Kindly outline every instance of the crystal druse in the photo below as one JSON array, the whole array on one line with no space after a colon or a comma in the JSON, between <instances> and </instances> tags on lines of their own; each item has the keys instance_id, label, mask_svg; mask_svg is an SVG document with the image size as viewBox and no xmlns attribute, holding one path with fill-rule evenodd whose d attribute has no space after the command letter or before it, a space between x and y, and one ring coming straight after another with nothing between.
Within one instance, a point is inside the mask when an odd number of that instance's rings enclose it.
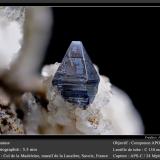
<instances>
[{"instance_id":1,"label":"crystal druse","mask_svg":"<svg viewBox=\"0 0 160 160\"><path fill-rule=\"evenodd\" d=\"M63 59L61 64L58 69L54 77L52 82L53 86L56 86L58 90L64 99L73 104L75 104L79 106L80 107L84 107L88 105L93 102L93 101L98 89L98 85L100 80L96 70L95 69L89 57L86 52L85 48L83 46L82 42L78 41L72 41Z\"/></svg>"}]
</instances>

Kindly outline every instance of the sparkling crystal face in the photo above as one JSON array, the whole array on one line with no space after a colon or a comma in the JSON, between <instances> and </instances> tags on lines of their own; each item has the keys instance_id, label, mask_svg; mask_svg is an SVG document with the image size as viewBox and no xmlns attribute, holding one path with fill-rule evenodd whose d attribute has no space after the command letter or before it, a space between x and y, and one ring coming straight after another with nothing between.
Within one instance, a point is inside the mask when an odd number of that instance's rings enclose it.
<instances>
[{"instance_id":1,"label":"sparkling crystal face","mask_svg":"<svg viewBox=\"0 0 160 160\"><path fill-rule=\"evenodd\" d=\"M77 105L80 107L84 107L88 105L93 102L94 99L98 89L98 85L100 80L98 74L93 65L83 46L82 42L78 41L72 41L63 59L61 64L58 69L54 77L52 82L53 86L56 86L63 98L69 102Z\"/></svg>"}]
</instances>

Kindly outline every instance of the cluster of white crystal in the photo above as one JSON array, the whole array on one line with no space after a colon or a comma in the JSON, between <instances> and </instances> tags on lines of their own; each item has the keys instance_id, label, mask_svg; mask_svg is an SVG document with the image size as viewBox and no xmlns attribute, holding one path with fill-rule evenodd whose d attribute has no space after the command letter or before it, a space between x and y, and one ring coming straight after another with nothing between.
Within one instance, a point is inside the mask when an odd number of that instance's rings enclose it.
<instances>
[{"instance_id":1,"label":"cluster of white crystal","mask_svg":"<svg viewBox=\"0 0 160 160\"><path fill-rule=\"evenodd\" d=\"M42 117L41 118L42 114L41 111L41 107L36 101L34 97L31 93L25 93L22 97L23 107L24 117L23 123L25 127L25 132L28 134L37 134L39 132L38 129L39 125L40 125Z\"/></svg>"},{"instance_id":2,"label":"cluster of white crystal","mask_svg":"<svg viewBox=\"0 0 160 160\"><path fill-rule=\"evenodd\" d=\"M6 19L8 19L8 21L16 21L20 23L22 26L24 22L25 12L25 7L13 6L3 6L1 7L0 8L0 16Z\"/></svg>"},{"instance_id":3,"label":"cluster of white crystal","mask_svg":"<svg viewBox=\"0 0 160 160\"><path fill-rule=\"evenodd\" d=\"M100 81L98 91L93 103L88 106L85 110L64 100L58 92L52 85L52 81L53 77L57 70L59 63L54 64L45 66L42 71L43 82L46 87L47 97L49 101L48 108L49 111L47 119L48 123L52 128L49 133L58 134L56 133L63 134L88 134L93 135L93 134L97 135L118 134L143 134L143 125L140 117L138 113L132 104L132 103L128 96L122 91L111 85L108 78L100 75Z\"/></svg>"},{"instance_id":4,"label":"cluster of white crystal","mask_svg":"<svg viewBox=\"0 0 160 160\"><path fill-rule=\"evenodd\" d=\"M24 7L10 7L6 6L8 7L0 7L0 69L5 69L9 68L10 64L14 61L17 56L19 51L21 47L21 43L23 36L22 28L23 26L24 21L25 13Z\"/></svg>"}]
</instances>

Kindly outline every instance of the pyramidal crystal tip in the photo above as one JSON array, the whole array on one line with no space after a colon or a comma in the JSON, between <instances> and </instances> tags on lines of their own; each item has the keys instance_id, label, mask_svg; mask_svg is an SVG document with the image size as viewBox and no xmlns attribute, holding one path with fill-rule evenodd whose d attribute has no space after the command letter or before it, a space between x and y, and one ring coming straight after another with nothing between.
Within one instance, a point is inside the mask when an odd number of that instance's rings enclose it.
<instances>
[{"instance_id":1,"label":"pyramidal crystal tip","mask_svg":"<svg viewBox=\"0 0 160 160\"><path fill-rule=\"evenodd\" d=\"M85 107L92 103L94 99L98 89L98 85L100 80L97 72L94 67L94 66L87 53L81 41L72 41L62 61L62 62L57 70L54 77L52 81L53 86L56 86L63 98L69 102L76 105L80 107Z\"/></svg>"}]
</instances>

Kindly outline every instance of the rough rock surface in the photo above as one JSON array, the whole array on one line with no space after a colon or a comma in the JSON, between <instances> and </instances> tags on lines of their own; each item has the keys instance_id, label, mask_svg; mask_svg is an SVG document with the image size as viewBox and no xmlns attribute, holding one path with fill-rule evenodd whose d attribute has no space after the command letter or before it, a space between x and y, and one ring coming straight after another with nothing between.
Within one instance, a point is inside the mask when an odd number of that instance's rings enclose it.
<instances>
[{"instance_id":1,"label":"rough rock surface","mask_svg":"<svg viewBox=\"0 0 160 160\"><path fill-rule=\"evenodd\" d=\"M24 130L23 125L21 121L17 116L17 115L15 111L15 106L13 105L8 106L4 106L0 105L0 134L24 134Z\"/></svg>"}]
</instances>

